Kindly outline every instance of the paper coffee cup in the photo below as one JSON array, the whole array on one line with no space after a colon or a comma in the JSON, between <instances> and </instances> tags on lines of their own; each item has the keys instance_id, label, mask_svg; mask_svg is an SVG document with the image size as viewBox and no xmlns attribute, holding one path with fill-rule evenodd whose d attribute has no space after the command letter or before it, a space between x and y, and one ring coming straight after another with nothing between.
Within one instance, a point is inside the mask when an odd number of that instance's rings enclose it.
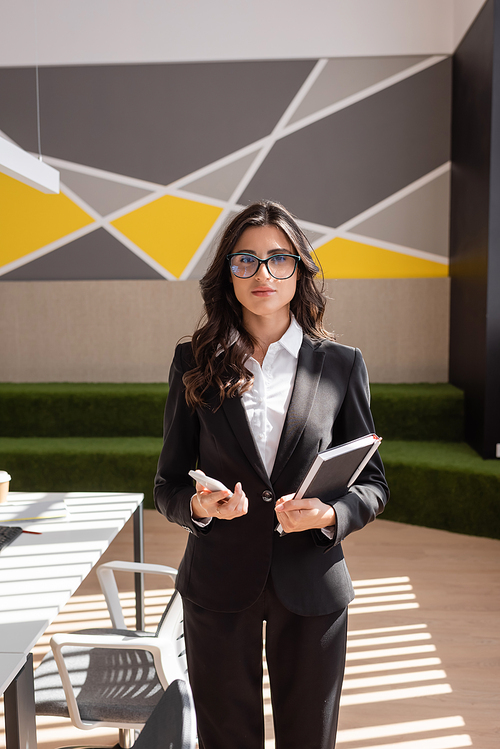
<instances>
[{"instance_id":1,"label":"paper coffee cup","mask_svg":"<svg viewBox=\"0 0 500 749\"><path fill-rule=\"evenodd\" d=\"M6 502L9 489L9 483L12 477L5 471L0 471L0 503Z\"/></svg>"}]
</instances>

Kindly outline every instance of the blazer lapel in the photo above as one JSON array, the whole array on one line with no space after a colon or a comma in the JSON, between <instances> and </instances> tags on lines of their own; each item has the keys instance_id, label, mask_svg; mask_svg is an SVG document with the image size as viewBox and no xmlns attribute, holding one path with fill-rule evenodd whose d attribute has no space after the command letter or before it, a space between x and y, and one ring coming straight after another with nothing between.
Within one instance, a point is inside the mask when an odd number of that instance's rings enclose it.
<instances>
[{"instance_id":1,"label":"blazer lapel","mask_svg":"<svg viewBox=\"0 0 500 749\"><path fill-rule=\"evenodd\" d=\"M240 397L225 398L222 407L230 427L236 439L250 463L262 479L269 485L269 477L266 470L259 452L255 444L244 408Z\"/></svg>"},{"instance_id":2,"label":"blazer lapel","mask_svg":"<svg viewBox=\"0 0 500 749\"><path fill-rule=\"evenodd\" d=\"M304 335L304 339L299 354L296 376L293 391L278 449L277 455L270 480L274 483L279 476L292 455L305 427L315 397L323 366L324 358L324 352L316 350L310 338Z\"/></svg>"}]
</instances>

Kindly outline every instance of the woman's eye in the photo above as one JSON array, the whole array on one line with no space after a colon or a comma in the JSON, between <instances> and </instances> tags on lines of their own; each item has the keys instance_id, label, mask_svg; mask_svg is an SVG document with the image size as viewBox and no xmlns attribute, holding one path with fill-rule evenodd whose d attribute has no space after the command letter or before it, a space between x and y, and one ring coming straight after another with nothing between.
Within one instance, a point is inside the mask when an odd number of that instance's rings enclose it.
<instances>
[{"instance_id":1,"label":"woman's eye","mask_svg":"<svg viewBox=\"0 0 500 749\"><path fill-rule=\"evenodd\" d=\"M273 261L277 264L281 264L286 262L288 256L286 255L275 255L277 256L273 256Z\"/></svg>"},{"instance_id":2,"label":"woman's eye","mask_svg":"<svg viewBox=\"0 0 500 749\"><path fill-rule=\"evenodd\" d=\"M247 255L243 255L238 258L238 262L246 264L251 264L255 262L255 258L251 256Z\"/></svg>"}]
</instances>

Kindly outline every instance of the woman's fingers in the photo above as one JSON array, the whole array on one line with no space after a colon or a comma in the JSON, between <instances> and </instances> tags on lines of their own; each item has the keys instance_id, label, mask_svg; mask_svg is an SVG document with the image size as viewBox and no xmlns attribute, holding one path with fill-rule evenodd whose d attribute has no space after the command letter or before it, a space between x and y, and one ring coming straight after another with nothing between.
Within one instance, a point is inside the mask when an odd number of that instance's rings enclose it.
<instances>
[{"instance_id":1,"label":"woman's fingers","mask_svg":"<svg viewBox=\"0 0 500 749\"><path fill-rule=\"evenodd\" d=\"M229 497L231 493L229 490L225 491L212 491L203 484L198 481L195 482L197 494L202 495L212 495L216 502L220 500L215 499L215 495L220 495L221 498L224 499ZM200 474L207 475L201 470L197 470Z\"/></svg>"},{"instance_id":2,"label":"woman's fingers","mask_svg":"<svg viewBox=\"0 0 500 749\"><path fill-rule=\"evenodd\" d=\"M199 519L203 518L212 517L217 515L216 509L219 502L223 504L227 501L229 494L223 491L211 492L198 483L196 483L196 493L193 498L192 503L192 508L195 519Z\"/></svg>"},{"instance_id":3,"label":"woman's fingers","mask_svg":"<svg viewBox=\"0 0 500 749\"><path fill-rule=\"evenodd\" d=\"M246 514L248 511L248 500L245 493L243 492L242 487L240 481L234 488L238 487L238 494L239 498L236 509L240 516Z\"/></svg>"},{"instance_id":4,"label":"woman's fingers","mask_svg":"<svg viewBox=\"0 0 500 749\"><path fill-rule=\"evenodd\" d=\"M202 498L207 499L211 502L216 503L220 501L224 502L228 500L230 493L229 491L220 491L212 492L203 487L200 483L196 483L196 490L198 495Z\"/></svg>"},{"instance_id":5,"label":"woman's fingers","mask_svg":"<svg viewBox=\"0 0 500 749\"><path fill-rule=\"evenodd\" d=\"M196 499L199 506L197 514L198 517L213 517L221 519L230 520L248 513L248 501L240 482L237 482L234 492L231 497L228 492L221 491L215 492L210 492L197 483L196 488L197 490Z\"/></svg>"},{"instance_id":6,"label":"woman's fingers","mask_svg":"<svg viewBox=\"0 0 500 749\"><path fill-rule=\"evenodd\" d=\"M275 508L277 510L285 509L285 505L289 506L288 505L289 502L292 501L295 494L291 494L285 495L279 498L276 503Z\"/></svg>"},{"instance_id":7,"label":"woman's fingers","mask_svg":"<svg viewBox=\"0 0 500 749\"><path fill-rule=\"evenodd\" d=\"M301 531L316 528L331 527L335 522L336 518L334 509L317 498L293 499L293 495L287 495L280 498L276 504L276 510L277 516L285 532Z\"/></svg>"},{"instance_id":8,"label":"woman's fingers","mask_svg":"<svg viewBox=\"0 0 500 749\"><path fill-rule=\"evenodd\" d=\"M218 510L216 517L229 520L246 514L248 510L248 501L246 496L242 489L242 485L239 481L235 486L233 496L225 502L219 503Z\"/></svg>"},{"instance_id":9,"label":"woman's fingers","mask_svg":"<svg viewBox=\"0 0 500 749\"><path fill-rule=\"evenodd\" d=\"M311 509L313 500L309 499L293 499L294 495L290 494L282 497L276 502L276 511L279 512L284 511L288 512L302 510Z\"/></svg>"}]
</instances>

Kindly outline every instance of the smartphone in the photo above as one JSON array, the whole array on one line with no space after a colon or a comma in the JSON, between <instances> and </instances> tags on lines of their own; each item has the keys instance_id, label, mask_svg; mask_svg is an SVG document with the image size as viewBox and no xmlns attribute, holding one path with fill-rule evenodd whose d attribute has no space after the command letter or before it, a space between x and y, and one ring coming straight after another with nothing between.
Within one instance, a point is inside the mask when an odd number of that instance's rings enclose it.
<instances>
[{"instance_id":1,"label":"smartphone","mask_svg":"<svg viewBox=\"0 0 500 749\"><path fill-rule=\"evenodd\" d=\"M202 486L210 491L224 491L228 492L228 499L234 494L221 482L217 480L207 476L201 472L197 470L189 470L189 476L202 485Z\"/></svg>"}]
</instances>

